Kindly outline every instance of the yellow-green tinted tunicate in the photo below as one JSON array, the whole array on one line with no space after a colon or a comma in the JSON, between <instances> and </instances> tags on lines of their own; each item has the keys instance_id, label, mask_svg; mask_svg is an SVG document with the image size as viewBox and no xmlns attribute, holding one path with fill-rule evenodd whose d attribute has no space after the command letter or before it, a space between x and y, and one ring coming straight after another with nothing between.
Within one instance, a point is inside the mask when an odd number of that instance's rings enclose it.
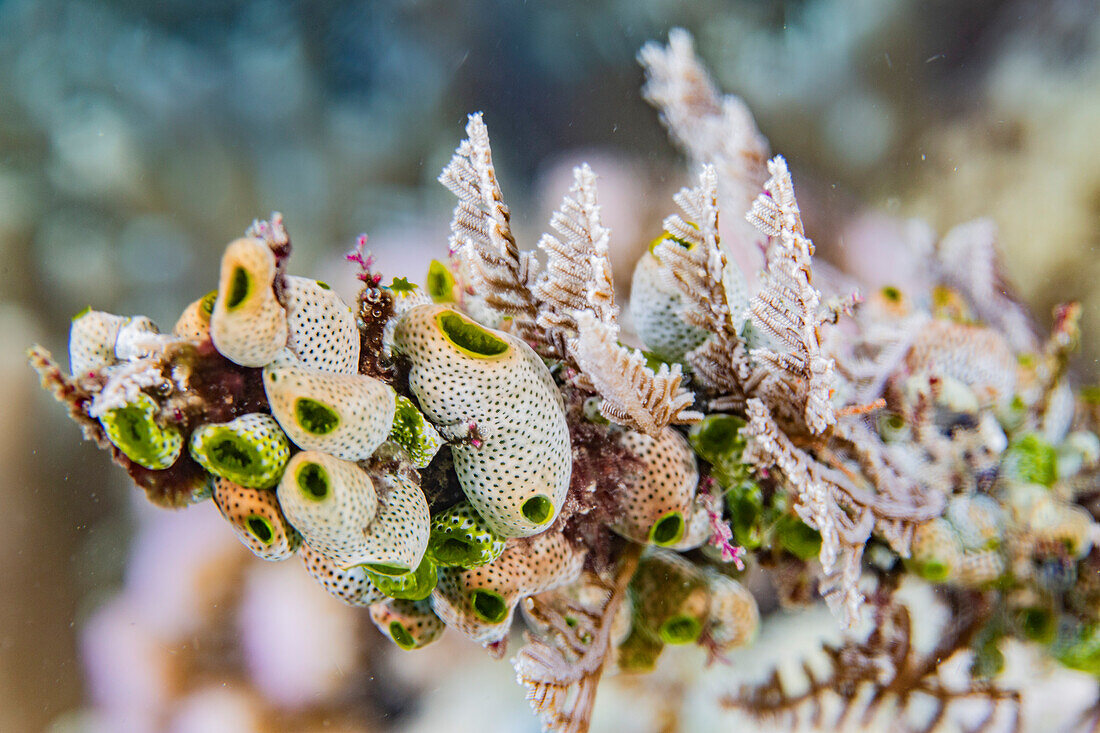
<instances>
[{"instance_id":1,"label":"yellow-green tinted tunicate","mask_svg":"<svg viewBox=\"0 0 1100 733\"><path fill-rule=\"evenodd\" d=\"M420 601L428 598L437 583L437 571L435 563L426 554L416 569L399 575L391 575L378 573L371 570L369 566L363 566L372 582L378 589L391 598L413 601Z\"/></svg>"},{"instance_id":2,"label":"yellow-green tinted tunicate","mask_svg":"<svg viewBox=\"0 0 1100 733\"><path fill-rule=\"evenodd\" d=\"M463 501L431 518L431 534L426 552L440 566L452 566L469 568L487 564L498 558L505 548L505 540L492 532L468 501Z\"/></svg>"},{"instance_id":3,"label":"yellow-green tinted tunicate","mask_svg":"<svg viewBox=\"0 0 1100 733\"><path fill-rule=\"evenodd\" d=\"M210 321L218 291L215 290L188 305L177 321L173 329L173 334L178 337L196 341L200 341L209 337Z\"/></svg>"},{"instance_id":4,"label":"yellow-green tinted tunicate","mask_svg":"<svg viewBox=\"0 0 1100 733\"><path fill-rule=\"evenodd\" d=\"M686 353L702 344L709 335L707 331L685 322L680 315L684 307L682 296L677 287L663 279L660 262L654 254L647 251L636 264L632 280L629 308L637 334L647 349L667 362L682 362Z\"/></svg>"},{"instance_id":5,"label":"yellow-green tinted tunicate","mask_svg":"<svg viewBox=\"0 0 1100 733\"><path fill-rule=\"evenodd\" d=\"M1022 483L1033 483L1049 486L1056 480L1057 454L1054 448L1039 435L1032 433L1013 441L1004 455L1002 463L1002 474L1008 479Z\"/></svg>"},{"instance_id":6,"label":"yellow-green tinted tunicate","mask_svg":"<svg viewBox=\"0 0 1100 733\"><path fill-rule=\"evenodd\" d=\"M203 425L192 433L189 448L192 457L208 472L249 488L271 488L278 483L289 456L289 445L277 422L269 415L251 412L226 423L215 423Z\"/></svg>"},{"instance_id":7,"label":"yellow-green tinted tunicate","mask_svg":"<svg viewBox=\"0 0 1100 733\"><path fill-rule=\"evenodd\" d=\"M695 642L699 637L707 620L710 594L705 576L691 563L676 553L665 550L651 550L642 559L631 583L635 616L634 621L635 629L653 640L669 644L685 644Z\"/></svg>"},{"instance_id":8,"label":"yellow-green tinted tunicate","mask_svg":"<svg viewBox=\"0 0 1100 733\"><path fill-rule=\"evenodd\" d=\"M288 335L286 313L275 297L273 284L276 273L276 262L272 251L261 239L241 238L229 244L222 258L218 294L210 320L210 334L215 348L228 359L243 366L260 367L270 362L287 343Z\"/></svg>"},{"instance_id":9,"label":"yellow-green tinted tunicate","mask_svg":"<svg viewBox=\"0 0 1100 733\"><path fill-rule=\"evenodd\" d=\"M999 547L1005 530L1005 519L1003 510L996 500L986 494L970 494L952 497L948 502L944 516L957 533L963 549L967 551L983 551Z\"/></svg>"},{"instance_id":10,"label":"yellow-green tinted tunicate","mask_svg":"<svg viewBox=\"0 0 1100 733\"><path fill-rule=\"evenodd\" d=\"M418 567L424 557L430 531L430 516L426 497L418 485L405 477L394 475L379 475L374 477L379 502L377 514L363 534L363 542L355 563L366 565L372 572L388 575L401 575Z\"/></svg>"},{"instance_id":11,"label":"yellow-green tinted tunicate","mask_svg":"<svg viewBox=\"0 0 1100 733\"><path fill-rule=\"evenodd\" d=\"M942 518L936 518L918 525L912 538L910 563L916 573L930 582L946 582L953 579L963 555L961 544L956 533L949 522Z\"/></svg>"},{"instance_id":12,"label":"yellow-green tinted tunicate","mask_svg":"<svg viewBox=\"0 0 1100 733\"><path fill-rule=\"evenodd\" d=\"M451 426L457 438L466 430L470 439L451 446L456 473L467 498L496 534L506 537L530 536L546 530L553 522L565 500L572 468L572 458L562 397L547 367L528 345L508 333L487 329L447 305L418 305L402 315L395 332L395 349L410 359L409 386L429 420L437 426Z\"/></svg>"},{"instance_id":13,"label":"yellow-green tinted tunicate","mask_svg":"<svg viewBox=\"0 0 1100 733\"><path fill-rule=\"evenodd\" d=\"M223 478L214 478L213 482L213 499L222 515L232 526L239 540L261 559L277 561L291 557L299 546L301 538L284 516L272 491L246 488Z\"/></svg>"},{"instance_id":14,"label":"yellow-green tinted tunicate","mask_svg":"<svg viewBox=\"0 0 1100 733\"><path fill-rule=\"evenodd\" d=\"M363 607L386 600L386 596L372 584L362 566L353 566L345 569L340 567L332 560L303 544L298 551L309 574L329 593L349 605Z\"/></svg>"},{"instance_id":15,"label":"yellow-green tinted tunicate","mask_svg":"<svg viewBox=\"0 0 1100 733\"><path fill-rule=\"evenodd\" d=\"M426 281L426 290L434 302L439 303L455 302L454 294L455 278L446 265L437 260L431 260Z\"/></svg>"},{"instance_id":16,"label":"yellow-green tinted tunicate","mask_svg":"<svg viewBox=\"0 0 1100 733\"><path fill-rule=\"evenodd\" d=\"M713 414L707 416L691 428L689 435L689 442L696 453L712 465L711 475L724 489L731 489L740 485L749 479L752 469L742 462L742 454L746 445L746 441L739 431L746 425L744 420L733 415Z\"/></svg>"},{"instance_id":17,"label":"yellow-green tinted tunicate","mask_svg":"<svg viewBox=\"0 0 1100 733\"><path fill-rule=\"evenodd\" d=\"M616 658L621 671L629 673L647 673L654 670L658 659L665 646L664 642L643 632L639 628L634 627L628 637L618 646Z\"/></svg>"},{"instance_id":18,"label":"yellow-green tinted tunicate","mask_svg":"<svg viewBox=\"0 0 1100 733\"><path fill-rule=\"evenodd\" d=\"M371 619L379 630L401 648L406 651L423 648L440 637L445 629L443 622L435 615L427 601L391 600L372 605L370 609Z\"/></svg>"},{"instance_id":19,"label":"yellow-green tinted tunicate","mask_svg":"<svg viewBox=\"0 0 1100 733\"><path fill-rule=\"evenodd\" d=\"M624 446L646 464L639 480L629 482L622 486L617 494L620 505L611 529L634 542L655 544L661 546L674 546L682 540L693 510L693 501L698 481L698 473L694 454L686 439L675 430L666 426L656 438L634 431L623 432L621 440Z\"/></svg>"},{"instance_id":20,"label":"yellow-green tinted tunicate","mask_svg":"<svg viewBox=\"0 0 1100 733\"><path fill-rule=\"evenodd\" d=\"M81 377L116 363L115 345L120 329L129 319L125 317L93 310L88 308L73 318L70 328L69 343L70 372L75 376Z\"/></svg>"},{"instance_id":21,"label":"yellow-green tinted tunicate","mask_svg":"<svg viewBox=\"0 0 1100 733\"><path fill-rule=\"evenodd\" d=\"M507 635L516 606L522 598L574 582L582 571L585 554L559 533L553 532L522 539L510 540L501 556L489 564L469 569L440 568L439 583L432 595L432 607L444 622L475 642L486 644L501 640Z\"/></svg>"},{"instance_id":22,"label":"yellow-green tinted tunicate","mask_svg":"<svg viewBox=\"0 0 1100 733\"><path fill-rule=\"evenodd\" d=\"M325 372L293 363L289 358L279 357L263 369L264 388L274 417L292 441L302 449L321 451L348 461L366 460L388 437L395 414L395 392L389 385L366 375Z\"/></svg>"},{"instance_id":23,"label":"yellow-green tinted tunicate","mask_svg":"<svg viewBox=\"0 0 1100 733\"><path fill-rule=\"evenodd\" d=\"M341 568L358 564L365 544L364 535L367 527L376 517L378 500L372 479L357 464L316 451L304 451L295 455L289 462L277 489L278 500L289 522L298 530L307 545L332 560Z\"/></svg>"},{"instance_id":24,"label":"yellow-green tinted tunicate","mask_svg":"<svg viewBox=\"0 0 1100 733\"><path fill-rule=\"evenodd\" d=\"M399 394L396 399L396 407L393 422L390 430L389 439L401 447L415 467L422 468L427 467L444 442L436 429L427 421L411 400Z\"/></svg>"},{"instance_id":25,"label":"yellow-green tinted tunicate","mask_svg":"<svg viewBox=\"0 0 1100 733\"><path fill-rule=\"evenodd\" d=\"M159 408L155 400L145 393L138 393L134 401L122 407L109 410L99 418L109 440L133 462L150 469L159 470L167 468L175 462L181 453L183 442L180 432L172 426L161 427L155 420Z\"/></svg>"},{"instance_id":26,"label":"yellow-green tinted tunicate","mask_svg":"<svg viewBox=\"0 0 1100 733\"><path fill-rule=\"evenodd\" d=\"M352 311L329 286L316 280L288 275L284 279L283 299L286 311L288 338L287 345L305 367L343 374L357 374L359 370L361 339Z\"/></svg>"},{"instance_id":27,"label":"yellow-green tinted tunicate","mask_svg":"<svg viewBox=\"0 0 1100 733\"><path fill-rule=\"evenodd\" d=\"M788 552L803 560L819 557L822 542L820 533L806 524L798 515L788 513L781 516L774 524L774 538L777 544Z\"/></svg>"},{"instance_id":28,"label":"yellow-green tinted tunicate","mask_svg":"<svg viewBox=\"0 0 1100 733\"><path fill-rule=\"evenodd\" d=\"M1055 656L1064 665L1072 669L1079 670L1100 678L1100 625L1093 624L1079 628L1068 638L1055 646Z\"/></svg>"},{"instance_id":29,"label":"yellow-green tinted tunicate","mask_svg":"<svg viewBox=\"0 0 1100 733\"><path fill-rule=\"evenodd\" d=\"M747 645L754 639L759 629L760 622L758 606L752 594L739 582L727 576L711 571L706 574L707 584L710 596L707 614L706 631L707 638L720 653Z\"/></svg>"}]
</instances>

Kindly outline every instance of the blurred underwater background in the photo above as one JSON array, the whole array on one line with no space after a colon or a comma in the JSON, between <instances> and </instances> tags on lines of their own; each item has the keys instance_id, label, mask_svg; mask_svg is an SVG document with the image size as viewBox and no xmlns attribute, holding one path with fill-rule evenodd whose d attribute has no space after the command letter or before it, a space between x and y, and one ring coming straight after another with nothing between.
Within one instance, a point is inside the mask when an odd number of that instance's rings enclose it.
<instances>
[{"instance_id":1,"label":"blurred underwater background","mask_svg":"<svg viewBox=\"0 0 1100 733\"><path fill-rule=\"evenodd\" d=\"M643 75L634 57L643 42L686 27L724 91L743 96L774 149L790 160L810 234L823 257L867 272L877 263L859 261L862 242L899 236L911 216L940 231L982 215L998 225L1007 282L1047 332L1054 304L1076 299L1084 305L1082 349L1074 366L1079 383L1096 384L1100 351L1100 116L1100 8L1091 0L698 0L596 0L557 3L435 0L281 1L4 0L0 7L0 367L8 401L0 416L0 731L223 730L538 730L507 664L493 664L455 638L400 660L362 614L340 606L292 571L253 562L207 506L172 514L150 508L40 390L23 354L32 341L64 354L70 316L88 304L112 312L145 314L167 327L192 299L214 287L221 249L254 219L281 210L295 244L294 271L324 278L351 301L357 284L343 257L363 231L383 273L422 281L429 259L445 254L453 197L435 180L461 138L466 113L483 110L522 247L531 248L569 184L571 167L584 159L597 171L614 257L630 263L655 234L689 173L639 92ZM708 720L694 699L716 694L713 679L685 688L687 676L606 689L598 730L697 730ZM766 638L775 648L798 634L794 623ZM618 292L628 295L630 266L622 266ZM640 694L663 702L631 709ZM500 712L488 723L478 714L492 705ZM273 635L287 641L272 648L258 640ZM829 625L820 608L811 625Z\"/></svg>"}]
</instances>

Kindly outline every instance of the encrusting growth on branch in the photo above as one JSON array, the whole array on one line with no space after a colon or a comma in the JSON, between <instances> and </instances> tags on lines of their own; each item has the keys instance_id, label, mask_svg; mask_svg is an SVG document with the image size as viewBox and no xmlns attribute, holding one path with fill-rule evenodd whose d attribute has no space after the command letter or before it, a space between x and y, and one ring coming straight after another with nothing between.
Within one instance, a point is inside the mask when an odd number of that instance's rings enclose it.
<instances>
[{"instance_id":1,"label":"encrusting growth on branch","mask_svg":"<svg viewBox=\"0 0 1100 733\"><path fill-rule=\"evenodd\" d=\"M661 364L656 372L649 368L641 352L624 347L616 341L617 329L599 321L590 313L581 311L578 315L579 336L569 345L582 371L603 399L600 409L601 414L613 421L655 436L662 428L671 423L692 423L702 418L701 414L689 410L694 400L694 395L681 385L682 377L679 365Z\"/></svg>"},{"instance_id":2,"label":"encrusting growth on branch","mask_svg":"<svg viewBox=\"0 0 1100 733\"><path fill-rule=\"evenodd\" d=\"M744 303L729 301L744 294L743 279L739 270L729 262L721 246L718 231L717 173L713 166L707 165L702 168L698 187L680 190L674 198L687 218L675 214L666 218L662 224L674 240L661 242L655 249L663 277L679 289L686 305L681 316L688 324L710 332L712 336L702 345L687 355L686 359L704 385L722 395L743 394L743 385L749 375L748 358L738 333L738 326L744 322Z\"/></svg>"},{"instance_id":3,"label":"encrusting growth on branch","mask_svg":"<svg viewBox=\"0 0 1100 733\"><path fill-rule=\"evenodd\" d=\"M502 314L512 316L525 339L534 332L533 322L537 311L537 304L529 289L533 275L534 260L529 253L520 254L511 230L509 209L504 203L492 159L488 133L480 113L470 115L466 129L467 137L460 145L438 180L460 199L452 216L450 247L465 264L474 288L485 300L488 305Z\"/></svg>"},{"instance_id":4,"label":"encrusting growth on branch","mask_svg":"<svg viewBox=\"0 0 1100 733\"><path fill-rule=\"evenodd\" d=\"M557 352L564 357L567 352L565 343L578 332L576 313L588 310L603 324L617 324L619 309L615 302L609 255L610 230L602 225L596 190L596 176L586 163L574 169L574 183L559 210L552 215L550 225L558 234L544 234L537 244L548 256L547 268L532 291L539 300L537 322Z\"/></svg>"},{"instance_id":5,"label":"encrusting growth on branch","mask_svg":"<svg viewBox=\"0 0 1100 733\"><path fill-rule=\"evenodd\" d=\"M786 161L779 155L767 164L771 177L765 185L765 192L758 196L747 216L748 220L770 239L767 267L762 289L751 301L753 324L773 338L783 351L762 347L751 351L752 358L769 366L784 388L804 398L805 422L812 432L820 433L836 421L835 411L830 401L835 387L834 362L822 351L819 329L824 320L819 310L820 294L811 283L812 242L806 238Z\"/></svg>"}]
</instances>

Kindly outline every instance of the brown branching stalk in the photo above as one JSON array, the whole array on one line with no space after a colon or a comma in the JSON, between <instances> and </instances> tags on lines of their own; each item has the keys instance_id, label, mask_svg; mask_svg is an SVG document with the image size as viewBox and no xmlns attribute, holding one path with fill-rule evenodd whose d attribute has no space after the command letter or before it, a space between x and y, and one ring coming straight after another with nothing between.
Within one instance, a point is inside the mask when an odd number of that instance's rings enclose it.
<instances>
[{"instance_id":1,"label":"brown branching stalk","mask_svg":"<svg viewBox=\"0 0 1100 733\"><path fill-rule=\"evenodd\" d=\"M989 730L999 709L1007 708L1011 730L1019 730L1020 692L978 681L961 688L946 686L939 676L940 666L958 651L966 648L983 624L986 605L977 594L968 594L963 598L953 598L953 621L935 648L922 656L913 649L911 620L908 608L892 601L876 608L875 628L865 642L849 641L840 647L824 647L830 666L829 672L820 675L804 662L803 667L809 688L798 694L788 693L777 671L763 684L745 688L722 699L722 705L744 711L761 722L780 723L792 728L800 722L819 728L842 729L850 725L858 729L866 726L880 710L891 704L901 714L915 698L930 697L936 706L925 723L914 728L898 727L916 733L928 733L943 721L951 705L963 699L982 699L988 703L988 713L973 731ZM833 715L826 715L826 697L839 697L840 709Z\"/></svg>"},{"instance_id":2,"label":"brown branching stalk","mask_svg":"<svg viewBox=\"0 0 1100 733\"><path fill-rule=\"evenodd\" d=\"M641 553L641 545L630 544L621 556L613 580L609 586L607 600L598 612L592 612L579 605L570 609L570 616L578 621L569 625L561 614L533 598L528 599L528 611L551 630L546 638L540 640L527 633L527 643L513 662L519 683L526 687L529 702L542 721L544 730L559 733L585 733L588 729L599 681L612 653L611 634L616 616L625 599Z\"/></svg>"}]
</instances>

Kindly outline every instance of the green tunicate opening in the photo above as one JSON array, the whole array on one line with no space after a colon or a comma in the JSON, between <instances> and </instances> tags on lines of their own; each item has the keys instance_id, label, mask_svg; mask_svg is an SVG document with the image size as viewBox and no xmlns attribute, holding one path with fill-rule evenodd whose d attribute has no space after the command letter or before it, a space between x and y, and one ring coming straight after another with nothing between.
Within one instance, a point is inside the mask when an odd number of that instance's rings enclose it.
<instances>
[{"instance_id":1,"label":"green tunicate opening","mask_svg":"<svg viewBox=\"0 0 1100 733\"><path fill-rule=\"evenodd\" d=\"M685 615L677 615L666 620L659 628L659 635L661 639L670 644L685 644L693 642L698 638L701 632L701 625L696 618Z\"/></svg>"},{"instance_id":2,"label":"green tunicate opening","mask_svg":"<svg viewBox=\"0 0 1100 733\"><path fill-rule=\"evenodd\" d=\"M900 302L901 298L901 292L897 287L891 286L886 286L882 288L881 292L884 298L889 301L895 303Z\"/></svg>"},{"instance_id":3,"label":"green tunicate opening","mask_svg":"<svg viewBox=\"0 0 1100 733\"><path fill-rule=\"evenodd\" d=\"M942 582L946 580L949 574L950 570L949 566L944 562L939 560L930 560L922 565L920 571L920 575L930 582Z\"/></svg>"},{"instance_id":4,"label":"green tunicate opening","mask_svg":"<svg viewBox=\"0 0 1100 733\"><path fill-rule=\"evenodd\" d=\"M655 253L655 249L664 241L669 241L674 242L684 248L690 250L694 244L681 238L677 237L666 231L651 241L649 247L649 251L651 254ZM692 222L688 222L688 225L698 230L698 226Z\"/></svg>"},{"instance_id":5,"label":"green tunicate opening","mask_svg":"<svg viewBox=\"0 0 1100 733\"><path fill-rule=\"evenodd\" d=\"M178 451L182 444L177 432L173 428L161 429L153 422L152 412L155 407L151 405L152 399L145 399L150 405L130 405L108 411L101 421L111 442L131 460L140 465L155 470L161 470L172 464L178 456Z\"/></svg>"},{"instance_id":6,"label":"green tunicate opening","mask_svg":"<svg viewBox=\"0 0 1100 733\"><path fill-rule=\"evenodd\" d=\"M691 445L700 456L713 463L739 458L746 444L745 440L739 432L746 424L744 420L731 415L710 415L691 429L689 437Z\"/></svg>"},{"instance_id":7,"label":"green tunicate opening","mask_svg":"<svg viewBox=\"0 0 1100 733\"><path fill-rule=\"evenodd\" d=\"M87 305L81 310L72 317L71 321L75 322L92 311L92 305Z\"/></svg>"},{"instance_id":8,"label":"green tunicate opening","mask_svg":"<svg viewBox=\"0 0 1100 733\"><path fill-rule=\"evenodd\" d=\"M1020 613L1020 622L1025 636L1029 639L1034 641L1047 642L1053 639L1056 628L1053 614L1044 608L1027 608Z\"/></svg>"},{"instance_id":9,"label":"green tunicate opening","mask_svg":"<svg viewBox=\"0 0 1100 733\"><path fill-rule=\"evenodd\" d=\"M252 515L247 518L246 523L249 532L264 545L270 545L274 536L274 531L270 522L266 519L257 515Z\"/></svg>"},{"instance_id":10,"label":"green tunicate opening","mask_svg":"<svg viewBox=\"0 0 1100 733\"><path fill-rule=\"evenodd\" d=\"M220 429L206 442L205 451L216 474L220 471L236 474L247 473L256 468L261 461L254 448L239 436L225 429Z\"/></svg>"},{"instance_id":11,"label":"green tunicate opening","mask_svg":"<svg viewBox=\"0 0 1100 733\"><path fill-rule=\"evenodd\" d=\"M466 353L475 357L487 358L501 355L507 351L509 347L506 342L490 333L487 329L452 312L444 312L437 315L437 323L444 334L449 340Z\"/></svg>"},{"instance_id":12,"label":"green tunicate opening","mask_svg":"<svg viewBox=\"0 0 1100 733\"><path fill-rule=\"evenodd\" d=\"M399 576L408 573L410 569L407 567L401 567L385 564L368 564L366 567L373 572L387 576Z\"/></svg>"},{"instance_id":13,"label":"green tunicate opening","mask_svg":"<svg viewBox=\"0 0 1100 733\"><path fill-rule=\"evenodd\" d=\"M406 628L402 624L397 621L392 621L389 626L389 632L392 639L398 646L404 650L411 650L416 646L416 642Z\"/></svg>"},{"instance_id":14,"label":"green tunicate opening","mask_svg":"<svg viewBox=\"0 0 1100 733\"><path fill-rule=\"evenodd\" d=\"M480 554L468 541L451 537L433 547L433 553L439 563L452 566L458 566L462 565L472 558Z\"/></svg>"},{"instance_id":15,"label":"green tunicate opening","mask_svg":"<svg viewBox=\"0 0 1100 733\"><path fill-rule=\"evenodd\" d=\"M318 501L324 500L330 492L330 480L327 472L319 463L304 463L297 473L297 479L300 489L308 498Z\"/></svg>"},{"instance_id":16,"label":"green tunicate opening","mask_svg":"<svg viewBox=\"0 0 1100 733\"><path fill-rule=\"evenodd\" d=\"M322 289L327 290L331 290L331 286L326 282L317 279L316 284Z\"/></svg>"},{"instance_id":17,"label":"green tunicate opening","mask_svg":"<svg viewBox=\"0 0 1100 733\"><path fill-rule=\"evenodd\" d=\"M478 589L471 594L472 607L477 617L488 623L495 624L503 621L507 613L507 606L502 596L496 592Z\"/></svg>"},{"instance_id":18,"label":"green tunicate opening","mask_svg":"<svg viewBox=\"0 0 1100 733\"><path fill-rule=\"evenodd\" d=\"M1037 434L1031 433L1015 441L1010 446L1005 459L1005 468L1007 473L1023 482L1034 483L1051 486L1057 478L1057 452L1051 445Z\"/></svg>"},{"instance_id":19,"label":"green tunicate opening","mask_svg":"<svg viewBox=\"0 0 1100 733\"><path fill-rule=\"evenodd\" d=\"M821 547L821 537L819 532L806 524L794 515L786 514L776 523L776 535L780 544L783 548L797 557L804 560L819 556Z\"/></svg>"},{"instance_id":20,"label":"green tunicate opening","mask_svg":"<svg viewBox=\"0 0 1100 733\"><path fill-rule=\"evenodd\" d=\"M667 514L657 521L650 530L650 542L660 546L667 546L677 543L683 536L685 525L682 514L678 511Z\"/></svg>"},{"instance_id":21,"label":"green tunicate opening","mask_svg":"<svg viewBox=\"0 0 1100 733\"><path fill-rule=\"evenodd\" d=\"M441 262L433 259L430 263L426 280L426 288L434 302L450 302L454 300L453 294L454 278L448 268Z\"/></svg>"},{"instance_id":22,"label":"green tunicate opening","mask_svg":"<svg viewBox=\"0 0 1100 733\"><path fill-rule=\"evenodd\" d=\"M146 450L153 444L152 426L145 410L131 405L110 411L110 417L116 428L116 435L122 445L118 446L124 450Z\"/></svg>"},{"instance_id":23,"label":"green tunicate opening","mask_svg":"<svg viewBox=\"0 0 1100 733\"><path fill-rule=\"evenodd\" d=\"M390 574L383 575L372 571L372 566L366 566L368 576L379 591L392 598L416 601L422 600L428 597L436 586L438 579L436 567L430 558L425 555L415 570L394 575Z\"/></svg>"},{"instance_id":24,"label":"green tunicate opening","mask_svg":"<svg viewBox=\"0 0 1100 733\"><path fill-rule=\"evenodd\" d=\"M231 279L231 283L227 300L226 305L227 310L231 310L240 306L249 294L250 286L250 277L247 271L242 267L237 266L234 270Z\"/></svg>"},{"instance_id":25,"label":"green tunicate opening","mask_svg":"<svg viewBox=\"0 0 1100 733\"><path fill-rule=\"evenodd\" d=\"M203 296L200 302L200 312L204 315L208 317L212 314L218 293L216 289Z\"/></svg>"},{"instance_id":26,"label":"green tunicate opening","mask_svg":"<svg viewBox=\"0 0 1100 733\"><path fill-rule=\"evenodd\" d=\"M534 524L539 525L546 523L551 517L553 513L553 506L550 500L544 495L537 495L525 501L522 506L521 511L524 517Z\"/></svg>"},{"instance_id":27,"label":"green tunicate opening","mask_svg":"<svg viewBox=\"0 0 1100 733\"><path fill-rule=\"evenodd\" d=\"M335 410L321 402L305 397L295 400L295 414L298 424L309 433L316 435L324 435L333 431L338 425L340 421L339 415Z\"/></svg>"}]
</instances>

